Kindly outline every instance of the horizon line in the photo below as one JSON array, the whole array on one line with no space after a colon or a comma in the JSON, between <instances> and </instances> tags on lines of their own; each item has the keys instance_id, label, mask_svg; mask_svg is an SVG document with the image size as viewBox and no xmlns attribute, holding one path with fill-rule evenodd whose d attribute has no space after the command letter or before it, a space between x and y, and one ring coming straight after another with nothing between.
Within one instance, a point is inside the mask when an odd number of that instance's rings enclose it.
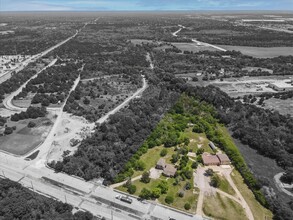
<instances>
[{"instance_id":1,"label":"horizon line","mask_svg":"<svg viewBox=\"0 0 293 220\"><path fill-rule=\"evenodd\" d=\"M30 11L26 10L23 11L19 10L15 11L13 10L0 10L0 12L187 12L206 11L208 12L212 11L221 12L219 11L226 12L260 12L264 11L277 12L292 12L293 14L293 9L286 9L288 10L280 9L254 9L256 10L250 9L242 9L244 10L236 9L204 9L200 10L196 9L187 9L167 10L161 9L153 10L155 9L149 10L141 10L137 9L139 10L34 10Z\"/></svg>"}]
</instances>

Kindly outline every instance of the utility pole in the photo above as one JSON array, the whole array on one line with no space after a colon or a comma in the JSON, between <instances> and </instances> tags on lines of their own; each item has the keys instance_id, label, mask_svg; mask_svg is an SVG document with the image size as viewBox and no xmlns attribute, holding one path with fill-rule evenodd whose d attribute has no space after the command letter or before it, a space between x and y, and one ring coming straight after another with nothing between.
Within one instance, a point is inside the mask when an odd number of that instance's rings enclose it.
<instances>
[{"instance_id":1,"label":"utility pole","mask_svg":"<svg viewBox=\"0 0 293 220\"><path fill-rule=\"evenodd\" d=\"M2 170L2 172L5 179L6 177L4 173L4 170Z\"/></svg>"},{"instance_id":2,"label":"utility pole","mask_svg":"<svg viewBox=\"0 0 293 220\"><path fill-rule=\"evenodd\" d=\"M64 194L65 198L65 203L67 203L67 199L66 194Z\"/></svg>"}]
</instances>

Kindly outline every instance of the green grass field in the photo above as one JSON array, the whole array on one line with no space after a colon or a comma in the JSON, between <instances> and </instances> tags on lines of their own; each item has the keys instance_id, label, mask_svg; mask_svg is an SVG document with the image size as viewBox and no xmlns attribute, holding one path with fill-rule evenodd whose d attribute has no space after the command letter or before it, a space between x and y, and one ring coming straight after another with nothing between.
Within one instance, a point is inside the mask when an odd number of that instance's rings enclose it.
<instances>
[{"instance_id":1,"label":"green grass field","mask_svg":"<svg viewBox=\"0 0 293 220\"><path fill-rule=\"evenodd\" d=\"M169 187L167 194L162 194L158 199L159 202L165 205L170 206L174 208L186 211L184 208L185 203L190 203L191 207L192 208L188 211L194 213L195 214L198 195L198 189L194 189L186 190L183 189L187 181L191 182L191 185L193 185L193 181L192 179L190 180L180 181L178 185L174 186L173 184L175 180L174 178L167 178L163 176L162 176L158 179L151 179L150 183L144 183L139 180L134 181L131 183L137 187L137 189L134 195L139 196L140 193L143 188L146 188L150 190L154 189L159 183L162 180L167 180ZM164 201L167 195L173 196L174 200L173 204L168 204ZM116 189L124 192L128 192L126 188L122 186L121 186ZM184 195L182 198L178 196L179 191L184 191Z\"/></svg>"},{"instance_id":2,"label":"green grass field","mask_svg":"<svg viewBox=\"0 0 293 220\"><path fill-rule=\"evenodd\" d=\"M231 50L240 51L242 54L255 57L258 58L269 58L281 56L288 56L293 54L293 47L258 47L240 46L220 45L219 46L227 50Z\"/></svg>"},{"instance_id":3,"label":"green grass field","mask_svg":"<svg viewBox=\"0 0 293 220\"><path fill-rule=\"evenodd\" d=\"M242 177L238 171L234 169L232 173L231 172L231 176L235 184L248 204L256 220L257 219L272 219L272 215L271 211L263 207L256 199L253 193L252 192L244 182L243 178ZM233 144L236 148L236 146L228 131L225 127L219 127L220 130L227 143L232 146Z\"/></svg>"},{"instance_id":4,"label":"green grass field","mask_svg":"<svg viewBox=\"0 0 293 220\"><path fill-rule=\"evenodd\" d=\"M231 176L234 182L238 189L241 193L251 210L255 219L265 219L267 220L272 219L273 215L271 211L265 208L255 199L254 195L244 182L244 181L240 174L237 170L233 170L233 171L231 174Z\"/></svg>"},{"instance_id":5,"label":"green grass field","mask_svg":"<svg viewBox=\"0 0 293 220\"><path fill-rule=\"evenodd\" d=\"M12 134L3 136L0 137L0 149L9 153L17 155L24 155L36 148L45 139L46 135L50 130L52 126L51 120L47 118L41 118L37 119L30 119L22 120L18 122L8 122L8 126L13 127L11 126L16 126L16 130ZM28 128L27 125L29 121L33 121L36 123L36 127L32 128Z\"/></svg>"},{"instance_id":6,"label":"green grass field","mask_svg":"<svg viewBox=\"0 0 293 220\"><path fill-rule=\"evenodd\" d=\"M221 175L213 174L218 176L220 180L220 184L218 188L223 191L231 195L235 195L235 191L234 190L224 176L219 176Z\"/></svg>"},{"instance_id":7,"label":"green grass field","mask_svg":"<svg viewBox=\"0 0 293 220\"><path fill-rule=\"evenodd\" d=\"M204 51L208 50L206 51L216 51L218 50L212 47L206 46L197 46L197 44L195 43L173 43L171 44L175 46L182 51L188 51L196 53L197 52Z\"/></svg>"},{"instance_id":8,"label":"green grass field","mask_svg":"<svg viewBox=\"0 0 293 220\"><path fill-rule=\"evenodd\" d=\"M227 220L237 219L238 220L247 220L244 209L241 206L241 205L234 201L229 198L222 196L221 195L217 193L216 196L208 196L204 198L203 208L203 212L208 216L216 219Z\"/></svg>"}]
</instances>

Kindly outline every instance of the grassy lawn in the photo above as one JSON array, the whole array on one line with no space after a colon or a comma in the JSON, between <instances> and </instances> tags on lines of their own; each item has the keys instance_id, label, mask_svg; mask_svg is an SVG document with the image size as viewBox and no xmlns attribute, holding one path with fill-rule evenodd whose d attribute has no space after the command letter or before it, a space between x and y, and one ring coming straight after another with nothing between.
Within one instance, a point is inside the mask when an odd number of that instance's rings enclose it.
<instances>
[{"instance_id":1,"label":"grassy lawn","mask_svg":"<svg viewBox=\"0 0 293 220\"><path fill-rule=\"evenodd\" d=\"M250 207L255 219L265 219L266 216L268 220L269 219L272 219L272 215L271 211L263 207L256 199L253 193L252 192L244 182L242 177L239 172L238 172L235 168L231 174L231 176L235 184ZM218 129L220 130L227 143L236 147L233 140L225 127L219 127Z\"/></svg>"},{"instance_id":2,"label":"grassy lawn","mask_svg":"<svg viewBox=\"0 0 293 220\"><path fill-rule=\"evenodd\" d=\"M193 187L193 182L192 178L191 180L180 181L179 184L174 186L173 184L175 180L174 178L167 178L163 176L162 176L158 179L151 179L150 183L144 183L139 180L134 181L131 183L137 187L137 189L134 195L139 196L140 193L143 188L147 188L147 189L151 190L157 187L161 180L167 180L169 187L167 194L162 194L158 199L158 201L162 204L178 209L185 211L184 207L185 203L190 203L191 207L191 209L187 211L194 213L195 214L198 195L198 189L183 190L183 189L188 181L191 182L191 183ZM164 201L167 195L173 196L174 200L173 204L168 204ZM116 189L124 192L128 192L126 188L122 186L118 187ZM181 192L179 191L184 191L184 195L182 198L178 196L178 192Z\"/></svg>"},{"instance_id":3,"label":"grassy lawn","mask_svg":"<svg viewBox=\"0 0 293 220\"><path fill-rule=\"evenodd\" d=\"M140 161L142 161L144 162L146 166L145 171L148 171L153 167L155 167L157 162L161 158L160 153L165 147L162 144L161 146L157 146L150 149L145 154L140 157ZM172 153L173 155L175 153L174 149L176 148L172 147L170 148L166 148L167 150L167 155L163 157L166 161L166 163L170 163L171 165ZM132 179L133 178L142 174L144 171L134 171L134 174L132 175Z\"/></svg>"},{"instance_id":4,"label":"grassy lawn","mask_svg":"<svg viewBox=\"0 0 293 220\"><path fill-rule=\"evenodd\" d=\"M210 141L209 141L204 133L196 133L192 132L192 128L187 128L184 133L182 134L189 138L190 142L188 146L189 146L189 150L190 149L194 152L196 152L198 148L198 144L199 145L206 151L204 152L214 153L208 145Z\"/></svg>"},{"instance_id":5,"label":"grassy lawn","mask_svg":"<svg viewBox=\"0 0 293 220\"><path fill-rule=\"evenodd\" d=\"M51 120L48 118L40 118L36 119L30 119L22 120L18 122L8 121L7 125L11 127L16 125L16 130L11 134L0 137L0 150L1 150L17 155L24 155L37 147L43 141L53 125ZM36 122L36 127L32 128L28 128L27 125L31 121Z\"/></svg>"},{"instance_id":6,"label":"grassy lawn","mask_svg":"<svg viewBox=\"0 0 293 220\"><path fill-rule=\"evenodd\" d=\"M216 219L227 220L235 219L240 220L246 220L247 218L245 214L245 212L241 206L241 205L234 201L217 193L216 196L209 196L204 198L203 208L203 212L208 216L212 217Z\"/></svg>"},{"instance_id":7,"label":"grassy lawn","mask_svg":"<svg viewBox=\"0 0 293 220\"><path fill-rule=\"evenodd\" d=\"M220 180L220 184L218 188L223 191L231 195L235 195L235 191L234 190L230 185L228 181L227 181L225 177L220 175L215 174L213 174L218 176Z\"/></svg>"},{"instance_id":8,"label":"grassy lawn","mask_svg":"<svg viewBox=\"0 0 293 220\"><path fill-rule=\"evenodd\" d=\"M233 170L233 171L231 174L231 176L234 182L238 189L239 190L249 206L252 212L255 219L272 219L273 214L272 213L271 211L263 207L255 198L252 192L251 191L244 182L243 179L240 174L237 170Z\"/></svg>"}]
</instances>

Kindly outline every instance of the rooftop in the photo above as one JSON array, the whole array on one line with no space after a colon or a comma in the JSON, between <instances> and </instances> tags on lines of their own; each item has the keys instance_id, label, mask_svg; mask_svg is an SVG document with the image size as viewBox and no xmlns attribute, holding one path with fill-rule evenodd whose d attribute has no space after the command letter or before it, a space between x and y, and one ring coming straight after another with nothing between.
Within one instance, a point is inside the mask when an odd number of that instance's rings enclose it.
<instances>
[{"instance_id":1,"label":"rooftop","mask_svg":"<svg viewBox=\"0 0 293 220\"><path fill-rule=\"evenodd\" d=\"M225 154L217 154L216 156L218 157L221 162L230 162L230 161L229 157Z\"/></svg>"},{"instance_id":2,"label":"rooftop","mask_svg":"<svg viewBox=\"0 0 293 220\"><path fill-rule=\"evenodd\" d=\"M204 165L205 164L219 164L220 162L219 157L218 159L217 155L212 155L208 153L203 153L202 157Z\"/></svg>"},{"instance_id":3,"label":"rooftop","mask_svg":"<svg viewBox=\"0 0 293 220\"><path fill-rule=\"evenodd\" d=\"M161 157L157 163L157 166L160 166L165 167L166 163L165 164L165 159L162 158Z\"/></svg>"},{"instance_id":4,"label":"rooftop","mask_svg":"<svg viewBox=\"0 0 293 220\"><path fill-rule=\"evenodd\" d=\"M174 166L175 165L170 164L166 164L166 165L163 172L164 174L170 176L174 176L177 170Z\"/></svg>"}]
</instances>

